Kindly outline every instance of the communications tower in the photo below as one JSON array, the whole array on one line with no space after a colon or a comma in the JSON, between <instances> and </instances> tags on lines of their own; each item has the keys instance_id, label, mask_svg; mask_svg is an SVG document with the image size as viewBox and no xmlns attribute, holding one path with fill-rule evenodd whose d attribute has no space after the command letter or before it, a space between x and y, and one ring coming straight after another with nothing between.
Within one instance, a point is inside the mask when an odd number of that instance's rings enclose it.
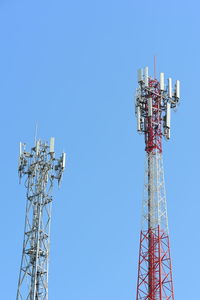
<instances>
[{"instance_id":1,"label":"communications tower","mask_svg":"<svg viewBox=\"0 0 200 300\"><path fill-rule=\"evenodd\" d=\"M148 67L138 70L138 87L136 93L136 102L137 132L144 134L145 140L146 161L142 221L142 226L140 237L137 289L136 300L174 300L174 293L172 275L172 266L170 254L170 249L166 200L163 165L162 152L162 142L163 136L168 140L170 137L170 115L171 109L175 109L179 103L180 95L180 81L177 80L173 89L172 84L172 80L170 77L166 86L164 79L164 73L160 73L160 81L148 75Z\"/></svg>"},{"instance_id":2,"label":"communications tower","mask_svg":"<svg viewBox=\"0 0 200 300\"><path fill-rule=\"evenodd\" d=\"M25 182L25 186L27 190L26 194L27 198L26 207L25 223L23 249L20 270L16 300L48 300L48 263L50 244L50 230L51 218L52 194L53 184L56 179L60 183L65 166L66 154L62 153L61 157L58 159L55 158L54 149L54 138L50 138L50 146L48 143L37 140L33 148L28 153L26 150L25 144L20 143L19 169L19 178L26 177Z\"/></svg>"}]
</instances>

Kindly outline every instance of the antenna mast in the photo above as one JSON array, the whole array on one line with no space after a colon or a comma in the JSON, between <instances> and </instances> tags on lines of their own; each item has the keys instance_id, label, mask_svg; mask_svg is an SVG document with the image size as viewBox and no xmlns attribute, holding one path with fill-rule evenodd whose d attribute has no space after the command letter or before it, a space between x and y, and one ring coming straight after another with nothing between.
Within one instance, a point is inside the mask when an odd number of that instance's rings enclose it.
<instances>
[{"instance_id":1,"label":"antenna mast","mask_svg":"<svg viewBox=\"0 0 200 300\"><path fill-rule=\"evenodd\" d=\"M136 300L174 300L174 293L172 277L172 267L170 253L167 211L162 153L162 136L170 140L170 110L176 108L179 102L180 96L180 83L177 79L175 87L172 91L172 79L168 78L168 84L165 88L164 73L160 73L160 81L156 80L155 68L154 64L154 78L150 77L148 73L148 67L138 70L138 87L136 93L136 105L135 103L137 122L137 128L138 132L144 134L145 140L146 162L143 206L142 219L142 228L140 238L137 290L136 296Z\"/></svg>"},{"instance_id":2,"label":"antenna mast","mask_svg":"<svg viewBox=\"0 0 200 300\"><path fill-rule=\"evenodd\" d=\"M66 154L62 152L62 156L57 160L54 156L54 138L50 138L50 145L39 140L35 140L35 146L28 153L25 148L25 144L20 143L19 170L19 178L26 177L25 184L27 191L27 196L25 222L23 249L20 270L17 293L17 300L48 300L48 262L50 246L50 232L52 197L53 184L56 179L60 183L65 166L65 162Z\"/></svg>"}]
</instances>

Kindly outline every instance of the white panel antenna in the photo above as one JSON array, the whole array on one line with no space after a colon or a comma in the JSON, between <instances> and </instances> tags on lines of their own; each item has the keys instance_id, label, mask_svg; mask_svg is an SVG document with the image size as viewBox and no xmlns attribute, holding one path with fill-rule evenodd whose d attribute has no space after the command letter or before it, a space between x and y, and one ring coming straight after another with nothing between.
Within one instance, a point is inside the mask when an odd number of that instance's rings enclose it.
<instances>
[{"instance_id":1,"label":"white panel antenna","mask_svg":"<svg viewBox=\"0 0 200 300\"><path fill-rule=\"evenodd\" d=\"M62 157L62 168L65 169L66 161L66 154L67 153L63 152Z\"/></svg>"},{"instance_id":2,"label":"white panel antenna","mask_svg":"<svg viewBox=\"0 0 200 300\"><path fill-rule=\"evenodd\" d=\"M138 69L138 83L144 82L143 81L143 69Z\"/></svg>"},{"instance_id":3,"label":"white panel antenna","mask_svg":"<svg viewBox=\"0 0 200 300\"><path fill-rule=\"evenodd\" d=\"M148 73L148 67L145 67L144 70L144 81L145 87L148 87L149 86Z\"/></svg>"},{"instance_id":4,"label":"white panel antenna","mask_svg":"<svg viewBox=\"0 0 200 300\"><path fill-rule=\"evenodd\" d=\"M172 98L172 78L168 78L168 94L169 98Z\"/></svg>"},{"instance_id":5,"label":"white panel antenna","mask_svg":"<svg viewBox=\"0 0 200 300\"><path fill-rule=\"evenodd\" d=\"M20 145L20 158L22 154L22 143L21 141L19 147Z\"/></svg>"},{"instance_id":6,"label":"white panel antenna","mask_svg":"<svg viewBox=\"0 0 200 300\"><path fill-rule=\"evenodd\" d=\"M178 79L176 82L176 98L178 98L179 100L180 96L180 82Z\"/></svg>"},{"instance_id":7,"label":"white panel antenna","mask_svg":"<svg viewBox=\"0 0 200 300\"><path fill-rule=\"evenodd\" d=\"M36 140L36 153L38 156L39 153L40 143L39 139L37 142Z\"/></svg>"},{"instance_id":8,"label":"white panel antenna","mask_svg":"<svg viewBox=\"0 0 200 300\"><path fill-rule=\"evenodd\" d=\"M50 139L50 153L54 153L54 149L55 139L56 138L52 137Z\"/></svg>"},{"instance_id":9,"label":"white panel antenna","mask_svg":"<svg viewBox=\"0 0 200 300\"><path fill-rule=\"evenodd\" d=\"M162 73L164 72L160 73L160 90L163 91L165 90L164 79L164 73Z\"/></svg>"}]
</instances>

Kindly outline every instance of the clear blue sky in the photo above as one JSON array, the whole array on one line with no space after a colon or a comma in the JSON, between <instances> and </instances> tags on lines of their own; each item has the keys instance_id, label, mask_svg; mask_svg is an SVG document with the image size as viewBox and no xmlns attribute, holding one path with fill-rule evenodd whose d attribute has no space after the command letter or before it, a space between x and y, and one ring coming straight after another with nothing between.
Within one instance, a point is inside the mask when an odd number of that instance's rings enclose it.
<instances>
[{"instance_id":1,"label":"clear blue sky","mask_svg":"<svg viewBox=\"0 0 200 300\"><path fill-rule=\"evenodd\" d=\"M172 114L172 136L170 142L164 144L164 158L175 291L175 299L188 300L198 300L199 274L199 213L200 209L199 192L199 169L200 165L199 150L199 123L200 97L197 89L199 85L200 53L199 31L200 25L199 11L200 7L199 1L125 1L110 0L92 1L41 0L27 1L2 0L0 4L0 42L1 156L1 210L0 223L1 241L0 254L1 276L1 299L8 300L15 299L22 249L25 206L25 187L18 184L17 168L19 141L23 141L32 147L36 120L39 124L39 137L48 140L50 136L55 136L57 153L66 150L68 157L68 163L61 190L55 189L55 200L53 204L53 211L49 286L50 300L64 299L77 300L135 300L142 193L143 187L144 139L136 133L133 104L135 89L137 85L136 70L148 64L153 75L153 56L157 54L158 72L163 71L169 76L181 80L181 89L182 102L177 113Z\"/></svg>"}]
</instances>

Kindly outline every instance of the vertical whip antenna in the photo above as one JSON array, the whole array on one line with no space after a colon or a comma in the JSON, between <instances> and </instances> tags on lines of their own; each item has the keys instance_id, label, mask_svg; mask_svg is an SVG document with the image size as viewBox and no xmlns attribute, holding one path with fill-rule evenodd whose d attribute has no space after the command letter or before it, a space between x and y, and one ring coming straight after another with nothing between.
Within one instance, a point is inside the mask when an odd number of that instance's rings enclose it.
<instances>
[{"instance_id":1,"label":"vertical whip antenna","mask_svg":"<svg viewBox=\"0 0 200 300\"><path fill-rule=\"evenodd\" d=\"M170 138L171 122L170 117L171 109L175 109L179 103L180 97L180 83L178 79L173 89L171 77L168 80L168 84L165 86L164 73L160 73L160 81L156 80L155 63L154 57L154 78L150 77L148 71L148 67L138 70L138 87L136 93L135 109L137 121L137 132L144 134L145 142L146 159L144 192L142 218L142 227L140 235L138 274L136 300L174 300L174 293L172 277L172 268L170 252L167 211L162 153L162 143L163 135L168 141Z\"/></svg>"},{"instance_id":2,"label":"vertical whip antenna","mask_svg":"<svg viewBox=\"0 0 200 300\"><path fill-rule=\"evenodd\" d=\"M20 179L25 176L25 185L27 192L25 223L24 238L22 255L16 300L48 300L48 268L50 245L50 234L51 214L52 200L53 202L52 191L54 182L56 179L60 183L65 166L65 153L58 159L54 157L54 138L50 138L50 145L47 143L37 139L33 148L28 153L25 148L25 144L20 143L20 147L19 166L18 170Z\"/></svg>"}]
</instances>

